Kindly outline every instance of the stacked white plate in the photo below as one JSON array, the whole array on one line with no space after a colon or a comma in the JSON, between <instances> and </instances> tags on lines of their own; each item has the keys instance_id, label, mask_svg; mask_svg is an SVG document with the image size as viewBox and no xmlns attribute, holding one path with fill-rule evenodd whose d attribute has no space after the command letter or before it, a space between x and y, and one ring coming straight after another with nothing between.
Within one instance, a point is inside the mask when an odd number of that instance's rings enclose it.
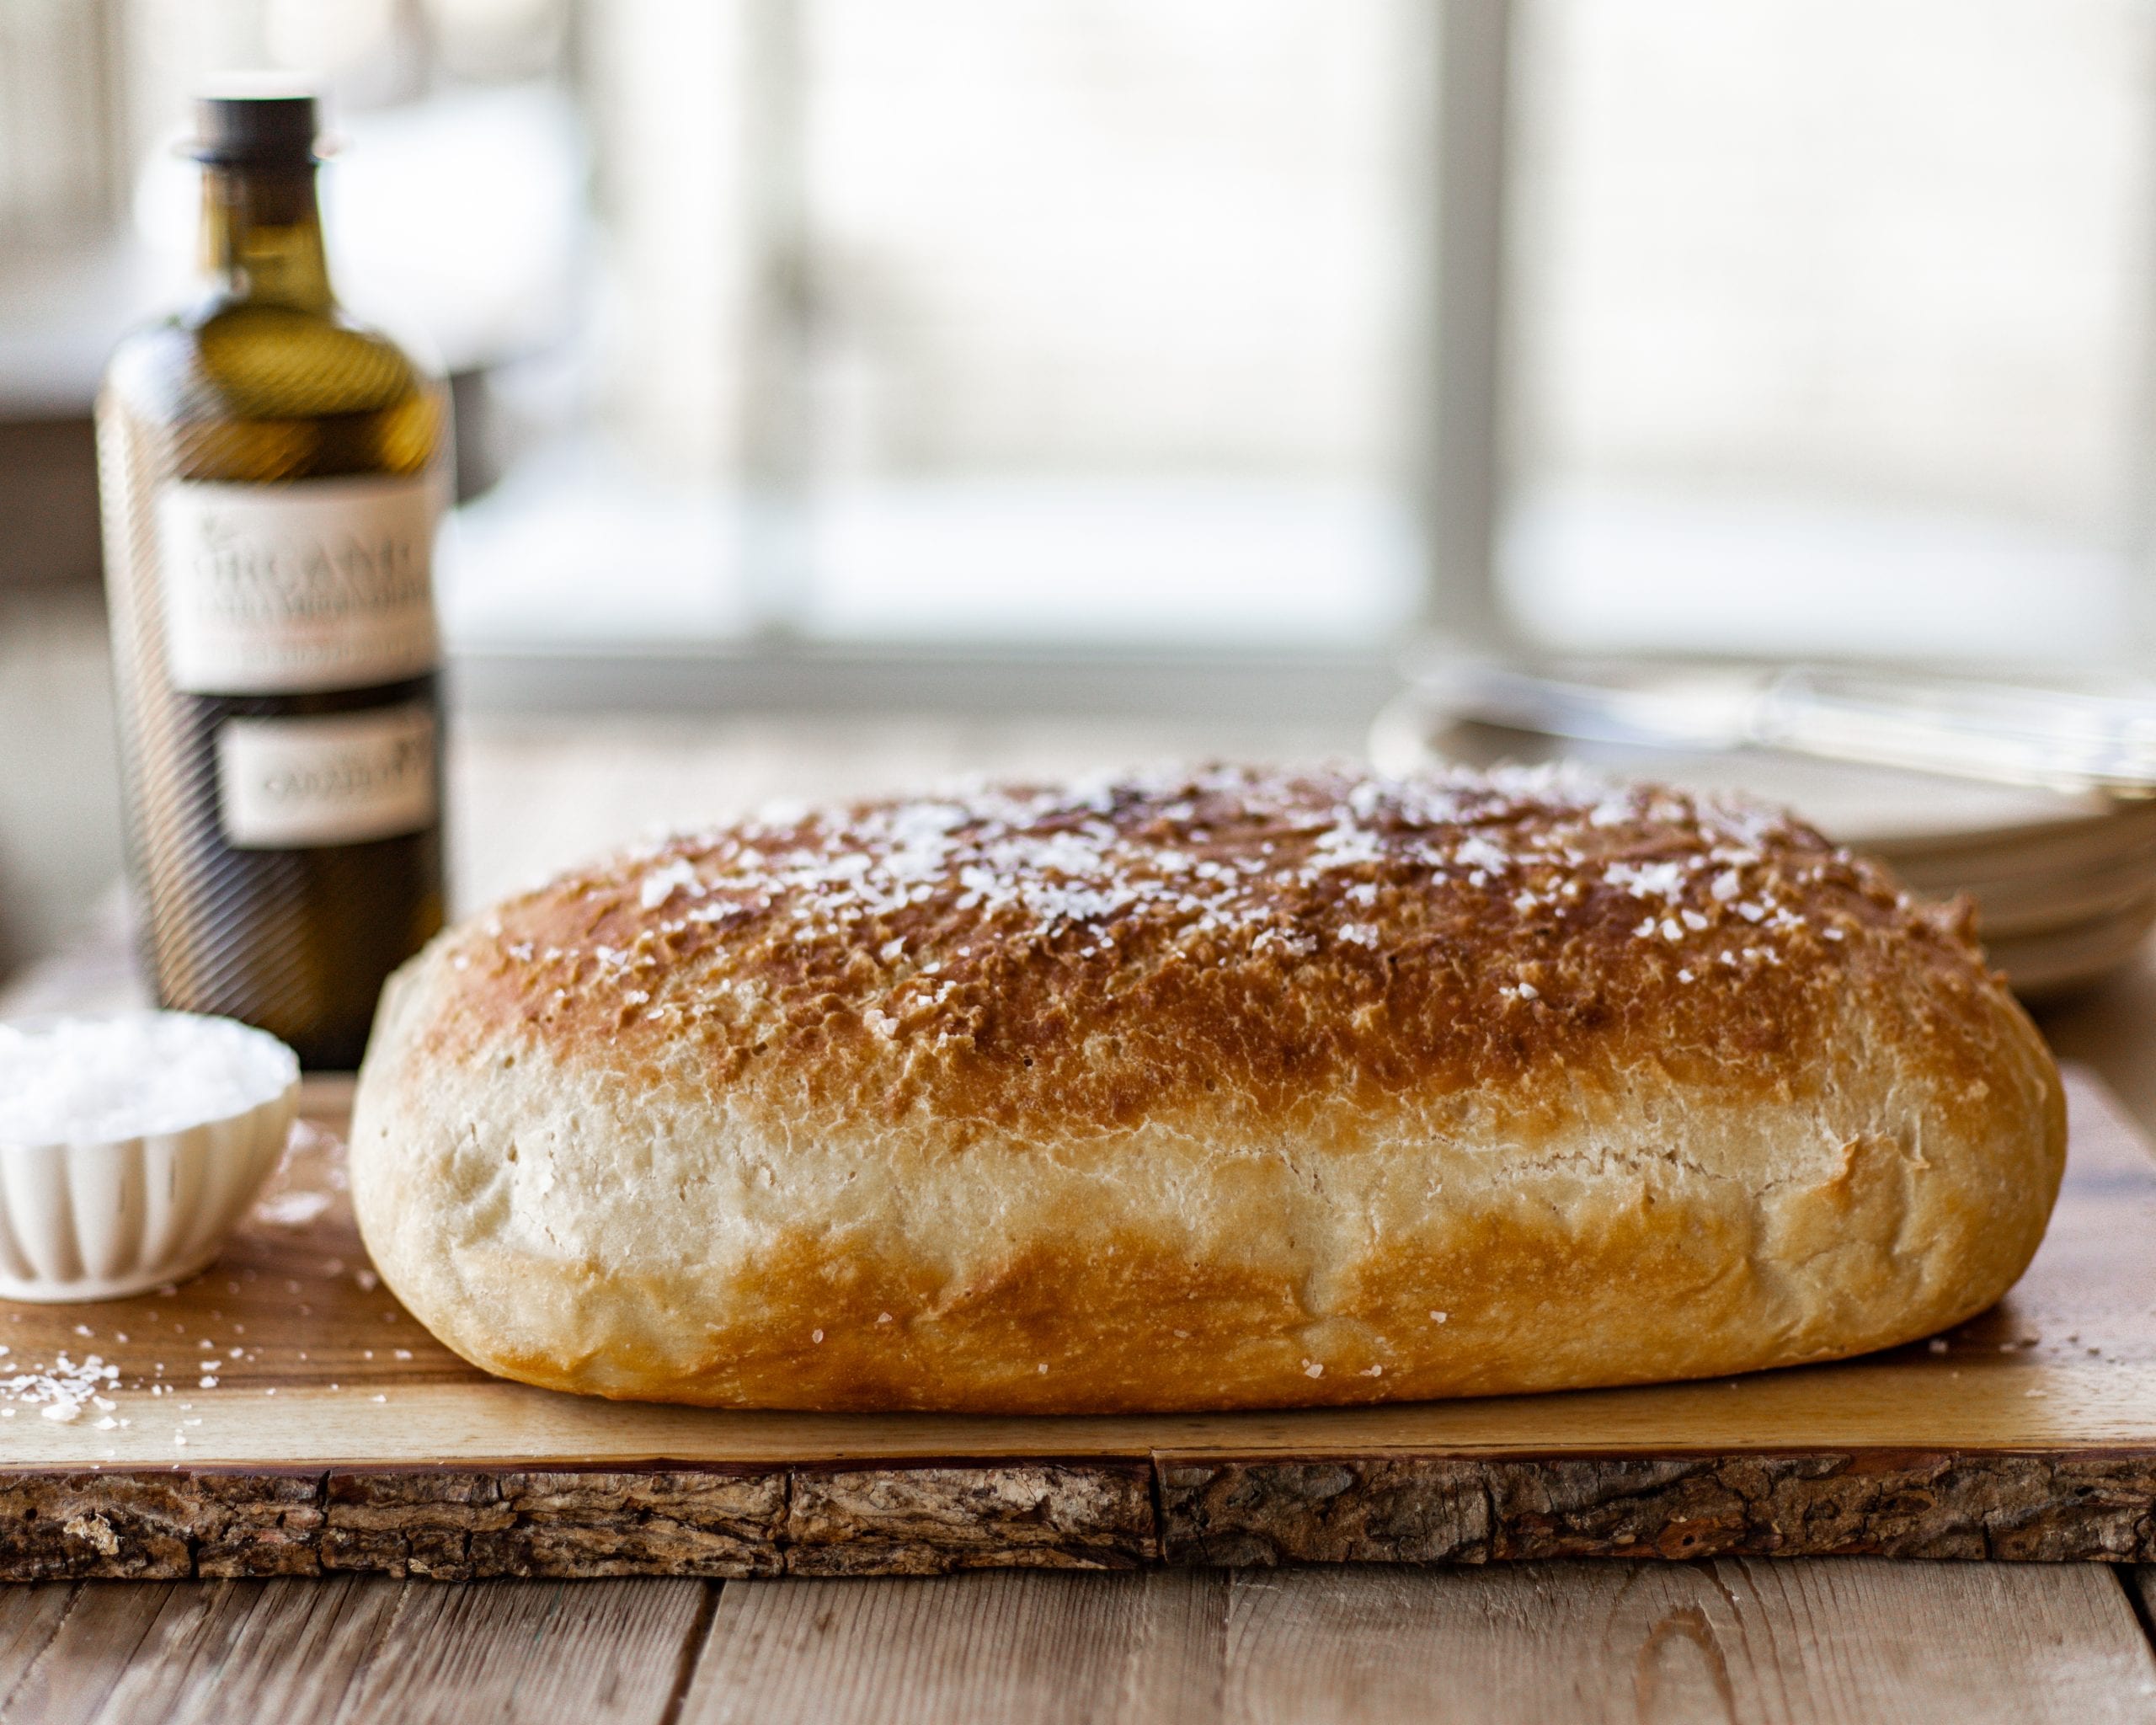
<instances>
[{"instance_id":1,"label":"stacked white plate","mask_svg":"<svg viewBox=\"0 0 2156 1725\"><path fill-rule=\"evenodd\" d=\"M1886 860L1913 890L1935 900L1970 894L1989 958L2025 998L2055 997L2095 981L2135 955L2156 922L2156 800L2127 800L2095 792L2064 793L1752 749L1696 752L1588 742L1472 721L1432 719L1426 709L1392 708L1373 732L1371 751L1380 770L1398 773L1447 761L1476 765L1571 758L1611 776L1646 777L1696 789L1736 790L1790 808L1837 841Z\"/></svg>"}]
</instances>

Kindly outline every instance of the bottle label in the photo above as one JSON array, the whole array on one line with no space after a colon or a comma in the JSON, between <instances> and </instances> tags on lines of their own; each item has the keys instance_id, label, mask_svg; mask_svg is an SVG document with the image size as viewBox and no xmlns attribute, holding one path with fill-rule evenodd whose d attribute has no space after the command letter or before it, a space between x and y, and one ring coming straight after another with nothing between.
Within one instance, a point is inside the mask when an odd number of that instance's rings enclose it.
<instances>
[{"instance_id":1,"label":"bottle label","mask_svg":"<svg viewBox=\"0 0 2156 1725\"><path fill-rule=\"evenodd\" d=\"M280 484L171 483L159 490L157 518L169 678L174 689L190 693L238 695L312 692L368 686L425 673L439 662L431 586L432 547L440 504L440 482L431 475L308 480Z\"/></svg>"},{"instance_id":2,"label":"bottle label","mask_svg":"<svg viewBox=\"0 0 2156 1725\"><path fill-rule=\"evenodd\" d=\"M227 718L218 728L219 813L226 841L237 849L289 849L360 842L422 830L435 823L438 806L435 720L430 708L416 703L351 713L291 718Z\"/></svg>"}]
</instances>

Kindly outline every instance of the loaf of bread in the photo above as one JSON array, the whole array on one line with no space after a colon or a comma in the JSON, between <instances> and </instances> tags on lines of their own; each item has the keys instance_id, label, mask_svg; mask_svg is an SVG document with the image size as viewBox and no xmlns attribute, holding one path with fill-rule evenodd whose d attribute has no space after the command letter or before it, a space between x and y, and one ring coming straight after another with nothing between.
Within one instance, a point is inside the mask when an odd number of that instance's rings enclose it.
<instances>
[{"instance_id":1,"label":"loaf of bread","mask_svg":"<svg viewBox=\"0 0 2156 1725\"><path fill-rule=\"evenodd\" d=\"M744 1408L1066 1412L1276 1407L1540 1391L1724 1374L1846 1355L1924 1337L1995 1301L2036 1250L2063 1167L2063 1095L2052 1058L1954 913L1916 905L1881 871L1776 812L1537 771L1386 782L1351 772L1207 771L778 813L636 852L559 879L444 934L393 980L360 1079L351 1187L367 1246L390 1287L445 1343L488 1371L567 1391Z\"/></svg>"}]
</instances>

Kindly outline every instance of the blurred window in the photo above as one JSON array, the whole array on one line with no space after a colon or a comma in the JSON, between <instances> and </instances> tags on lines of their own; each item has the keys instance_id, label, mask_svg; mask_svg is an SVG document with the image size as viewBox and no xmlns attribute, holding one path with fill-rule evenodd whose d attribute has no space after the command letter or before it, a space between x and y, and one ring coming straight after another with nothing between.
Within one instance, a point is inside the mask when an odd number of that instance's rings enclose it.
<instances>
[{"instance_id":1,"label":"blurred window","mask_svg":"<svg viewBox=\"0 0 2156 1725\"><path fill-rule=\"evenodd\" d=\"M724 562L749 623L821 639L1370 642L1412 612L1420 578L1402 442L1415 413L1412 244L1421 229L1414 8L1409 0L930 0L899 8L864 0L796 0L701 11L634 4L590 12L586 108L596 136L607 254L596 376L613 441L579 452L586 489L552 491L587 532L606 532L606 489L697 518L696 563ZM536 518L502 510L502 528L531 546Z\"/></svg>"},{"instance_id":2,"label":"blurred window","mask_svg":"<svg viewBox=\"0 0 2156 1725\"><path fill-rule=\"evenodd\" d=\"M1541 638L1575 645L2069 660L2113 657L2132 636L2146 547L2152 174L2156 156L2156 13L2132 0L1522 0L1516 11L1513 259L1512 516L1503 561L1505 592L1518 620Z\"/></svg>"},{"instance_id":3,"label":"blurred window","mask_svg":"<svg viewBox=\"0 0 2156 1725\"><path fill-rule=\"evenodd\" d=\"M1495 595L1519 633L1568 647L2095 660L2156 639L2143 617L2156 277L2156 15L2137 0L7 0L0 26L0 389L81 396L120 314L170 292L191 247L193 173L168 152L193 84L220 66L285 65L323 79L345 150L326 179L340 276L355 306L424 329L458 378L466 509L446 605L467 649L676 645L1232 646L1376 653L1417 622L1471 627L1488 585L1476 553L1444 538L1449 488L1496 448L1506 489ZM1443 261L1445 118L1508 88L1501 402L1442 382L1476 369L1476 234ZM69 260L131 212L140 245L93 270ZM1439 56L1469 15L1492 19L1486 54Z\"/></svg>"}]
</instances>

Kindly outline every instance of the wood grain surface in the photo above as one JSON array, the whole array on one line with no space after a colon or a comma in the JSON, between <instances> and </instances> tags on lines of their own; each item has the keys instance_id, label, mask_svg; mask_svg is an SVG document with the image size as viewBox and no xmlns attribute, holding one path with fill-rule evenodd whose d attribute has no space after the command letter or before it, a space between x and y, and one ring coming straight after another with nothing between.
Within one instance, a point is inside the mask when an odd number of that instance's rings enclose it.
<instances>
[{"instance_id":1,"label":"wood grain surface","mask_svg":"<svg viewBox=\"0 0 2156 1725\"><path fill-rule=\"evenodd\" d=\"M1160 1571L1123 1577L1005 1573L941 1580L798 1581L727 1584L680 1715L682 1725L842 1725L841 1722L918 1718L965 1725L978 1722L1198 1721L1220 1719L1229 1581L1219 1572Z\"/></svg>"},{"instance_id":2,"label":"wood grain surface","mask_svg":"<svg viewBox=\"0 0 2156 1725\"><path fill-rule=\"evenodd\" d=\"M2002 1305L1941 1338L1840 1365L1627 1391L1278 1414L1042 1419L740 1414L579 1399L486 1379L440 1348L376 1282L352 1229L342 1188L340 1091L317 1085L289 1165L218 1265L169 1294L93 1306L0 1306L0 1365L30 1378L97 1355L120 1372L106 1397L63 1421L45 1418L35 1389L0 1397L0 1574L13 1578L307 1575L360 1571L430 1577L910 1573L981 1567L1129 1568L1147 1564L1882 1552L1892 1556L2156 1560L2156 1281L2146 1268L2156 1226L2156 1162L2099 1084L2074 1073L2068 1184L2036 1265Z\"/></svg>"},{"instance_id":3,"label":"wood grain surface","mask_svg":"<svg viewBox=\"0 0 2156 1725\"><path fill-rule=\"evenodd\" d=\"M961 1725L1021 1719L1051 1725L1288 1725L1288 1722L1762 1722L1985 1725L1985 1722L2144 1722L2156 1717L2156 1664L2114 1572L2099 1566L1949 1565L1826 1558L1806 1562L1730 1559L1694 1565L1524 1564L1490 1570L1432 1567L1155 1571L1118 1576L1000 1573L927 1580L557 1583L499 1582L456 1589L376 1578L163 1584L56 1583L0 1590L0 1725L147 1725L147 1722L560 1721Z\"/></svg>"},{"instance_id":4,"label":"wood grain surface","mask_svg":"<svg viewBox=\"0 0 2156 1725\"><path fill-rule=\"evenodd\" d=\"M953 1582L755 1583L728 1584L680 1715L684 1725L846 1725L867 1721L1234 1722L1238 1725L1342 1719L1371 1722L2080 1722L2146 1721L2156 1709L2156 1665L2112 1573L2092 1566L2051 1570L1828 1559L1806 1564L1732 1559L1700 1565L1525 1564L1497 1571L1422 1568L1156 1573L1131 1578L986 1575Z\"/></svg>"},{"instance_id":5,"label":"wood grain surface","mask_svg":"<svg viewBox=\"0 0 2156 1725\"><path fill-rule=\"evenodd\" d=\"M114 1725L146 1720L215 1725L241 1720L455 1722L490 1717L590 1722L590 1725L656 1725L673 1706L708 1618L709 1596L702 1583L672 1581L579 1584L521 1581L467 1590L345 1576L317 1583L239 1581L132 1588L97 1583L0 1590L0 1725Z\"/></svg>"}]
</instances>

